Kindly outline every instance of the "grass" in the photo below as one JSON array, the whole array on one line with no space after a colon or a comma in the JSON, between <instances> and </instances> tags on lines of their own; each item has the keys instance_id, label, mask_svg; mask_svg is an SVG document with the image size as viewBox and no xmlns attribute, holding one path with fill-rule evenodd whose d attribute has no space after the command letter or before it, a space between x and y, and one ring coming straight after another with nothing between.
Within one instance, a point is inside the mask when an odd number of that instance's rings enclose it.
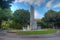
<instances>
[{"instance_id":1,"label":"grass","mask_svg":"<svg viewBox=\"0 0 60 40\"><path fill-rule=\"evenodd\" d=\"M30 35L31 33L31 35L34 34L48 34L55 33L57 31L53 29L47 29L49 30L45 30L35 31L23 31L17 30L15 31L9 30L6 32L14 32L18 34Z\"/></svg>"},{"instance_id":2,"label":"grass","mask_svg":"<svg viewBox=\"0 0 60 40\"><path fill-rule=\"evenodd\" d=\"M32 34L30 35L35 34L33 35L40 34L48 34L55 33L57 31L53 29L48 29L50 30L46 30L38 31L14 31L18 34L23 34L28 35ZM13 32L9 30L8 32Z\"/></svg>"}]
</instances>

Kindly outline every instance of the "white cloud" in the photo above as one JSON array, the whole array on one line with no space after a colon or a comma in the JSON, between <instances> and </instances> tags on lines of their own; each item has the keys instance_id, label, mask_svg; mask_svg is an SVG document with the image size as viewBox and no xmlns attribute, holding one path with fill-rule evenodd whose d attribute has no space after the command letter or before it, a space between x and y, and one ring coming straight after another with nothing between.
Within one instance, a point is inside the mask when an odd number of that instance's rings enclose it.
<instances>
[{"instance_id":1,"label":"white cloud","mask_svg":"<svg viewBox=\"0 0 60 40\"><path fill-rule=\"evenodd\" d=\"M15 4L17 2L22 2L32 4L38 5L38 6L42 3L46 1L44 0L15 0Z\"/></svg>"},{"instance_id":2,"label":"white cloud","mask_svg":"<svg viewBox=\"0 0 60 40\"><path fill-rule=\"evenodd\" d=\"M47 2L46 7L51 8L52 6L52 4L54 0L51 0Z\"/></svg>"},{"instance_id":3,"label":"white cloud","mask_svg":"<svg viewBox=\"0 0 60 40\"><path fill-rule=\"evenodd\" d=\"M54 6L52 7L55 8L60 7L60 3L59 3Z\"/></svg>"},{"instance_id":4,"label":"white cloud","mask_svg":"<svg viewBox=\"0 0 60 40\"><path fill-rule=\"evenodd\" d=\"M35 9L34 14L35 19L38 18L40 18L40 13L38 13Z\"/></svg>"},{"instance_id":5,"label":"white cloud","mask_svg":"<svg viewBox=\"0 0 60 40\"><path fill-rule=\"evenodd\" d=\"M53 3L55 0L51 0L46 3L46 7L52 9L50 8L55 8L60 7L60 3L58 1L57 5L56 2L54 6Z\"/></svg>"}]
</instances>

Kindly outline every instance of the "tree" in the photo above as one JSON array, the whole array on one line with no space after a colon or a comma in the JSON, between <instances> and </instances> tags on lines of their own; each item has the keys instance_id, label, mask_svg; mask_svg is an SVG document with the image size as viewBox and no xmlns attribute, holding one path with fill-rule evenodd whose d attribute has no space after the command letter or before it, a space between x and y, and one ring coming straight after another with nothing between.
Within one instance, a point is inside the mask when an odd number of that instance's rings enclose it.
<instances>
[{"instance_id":1,"label":"tree","mask_svg":"<svg viewBox=\"0 0 60 40\"><path fill-rule=\"evenodd\" d=\"M2 21L2 25L1 23L2 29L5 29L9 28L9 23L6 23L6 21Z\"/></svg>"},{"instance_id":2,"label":"tree","mask_svg":"<svg viewBox=\"0 0 60 40\"><path fill-rule=\"evenodd\" d=\"M52 10L49 10L49 11L45 13L45 15L43 19L43 21L47 23L52 24L52 25L54 29L54 25L56 21L56 13L58 13Z\"/></svg>"},{"instance_id":3,"label":"tree","mask_svg":"<svg viewBox=\"0 0 60 40\"><path fill-rule=\"evenodd\" d=\"M60 22L60 12L59 10L56 14L56 21L59 22Z\"/></svg>"},{"instance_id":4,"label":"tree","mask_svg":"<svg viewBox=\"0 0 60 40\"><path fill-rule=\"evenodd\" d=\"M49 10L49 11L45 13L44 21L49 22L55 22L56 21L55 16L56 18L56 12L52 10Z\"/></svg>"},{"instance_id":5,"label":"tree","mask_svg":"<svg viewBox=\"0 0 60 40\"><path fill-rule=\"evenodd\" d=\"M6 8L10 8L12 6L10 4L15 0L0 0L0 8L5 9Z\"/></svg>"},{"instance_id":6,"label":"tree","mask_svg":"<svg viewBox=\"0 0 60 40\"><path fill-rule=\"evenodd\" d=\"M21 24L14 22L16 21L10 20L8 24L9 24L9 28L16 29L22 29Z\"/></svg>"},{"instance_id":7,"label":"tree","mask_svg":"<svg viewBox=\"0 0 60 40\"><path fill-rule=\"evenodd\" d=\"M60 27L60 12L59 10L56 14L56 20L55 27L56 25L59 29Z\"/></svg>"},{"instance_id":8,"label":"tree","mask_svg":"<svg viewBox=\"0 0 60 40\"><path fill-rule=\"evenodd\" d=\"M0 0L0 27L1 29L1 25L3 20L7 21L10 16L11 18L10 12L11 14L10 6L11 8L11 3L15 0Z\"/></svg>"},{"instance_id":9,"label":"tree","mask_svg":"<svg viewBox=\"0 0 60 40\"><path fill-rule=\"evenodd\" d=\"M3 9L5 10L1 9L0 10L0 29L1 27L2 21L4 20L5 21L9 21L7 20L11 18L11 10L9 9Z\"/></svg>"},{"instance_id":10,"label":"tree","mask_svg":"<svg viewBox=\"0 0 60 40\"><path fill-rule=\"evenodd\" d=\"M30 12L28 10L20 9L21 10L16 10L13 15L15 17L13 19L15 22L20 24L24 27L28 25L30 21Z\"/></svg>"},{"instance_id":11,"label":"tree","mask_svg":"<svg viewBox=\"0 0 60 40\"><path fill-rule=\"evenodd\" d=\"M60 28L60 11L57 12L52 10L48 10L50 11L47 11L42 19L42 21L45 21L43 22L50 24L48 25L54 28Z\"/></svg>"}]
</instances>

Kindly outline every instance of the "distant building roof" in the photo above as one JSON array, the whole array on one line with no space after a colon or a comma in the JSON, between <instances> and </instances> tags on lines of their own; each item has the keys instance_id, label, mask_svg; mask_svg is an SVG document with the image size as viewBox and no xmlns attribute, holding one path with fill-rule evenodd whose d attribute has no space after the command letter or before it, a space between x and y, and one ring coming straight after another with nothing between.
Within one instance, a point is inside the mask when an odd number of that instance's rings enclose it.
<instances>
[{"instance_id":1,"label":"distant building roof","mask_svg":"<svg viewBox=\"0 0 60 40\"><path fill-rule=\"evenodd\" d=\"M41 20L40 18L38 18L34 20L38 21L42 21Z\"/></svg>"}]
</instances>

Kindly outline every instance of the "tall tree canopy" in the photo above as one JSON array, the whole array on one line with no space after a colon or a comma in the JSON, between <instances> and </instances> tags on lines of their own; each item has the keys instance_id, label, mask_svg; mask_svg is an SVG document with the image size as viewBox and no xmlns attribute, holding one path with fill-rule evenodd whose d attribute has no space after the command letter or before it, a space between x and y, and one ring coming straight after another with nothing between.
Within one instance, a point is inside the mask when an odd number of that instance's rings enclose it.
<instances>
[{"instance_id":1,"label":"tall tree canopy","mask_svg":"<svg viewBox=\"0 0 60 40\"><path fill-rule=\"evenodd\" d=\"M49 10L49 11L45 13L44 18L43 18L45 22L51 22L49 23L54 22L56 21L56 12L52 10Z\"/></svg>"},{"instance_id":2,"label":"tall tree canopy","mask_svg":"<svg viewBox=\"0 0 60 40\"><path fill-rule=\"evenodd\" d=\"M59 22L60 22L60 12L59 10L56 14L56 21Z\"/></svg>"},{"instance_id":3,"label":"tall tree canopy","mask_svg":"<svg viewBox=\"0 0 60 40\"><path fill-rule=\"evenodd\" d=\"M11 9L10 11L11 3L15 0L0 0L0 29L1 27L2 21L5 20L6 21L11 18Z\"/></svg>"},{"instance_id":4,"label":"tall tree canopy","mask_svg":"<svg viewBox=\"0 0 60 40\"><path fill-rule=\"evenodd\" d=\"M18 10L16 10L13 15L14 17L13 21L14 20L16 23L20 23L23 27L24 26L28 24L29 24L30 20L30 12L28 10L20 9Z\"/></svg>"},{"instance_id":5,"label":"tall tree canopy","mask_svg":"<svg viewBox=\"0 0 60 40\"><path fill-rule=\"evenodd\" d=\"M0 8L5 9L6 8L10 8L11 5L9 4L11 3L15 0L0 0Z\"/></svg>"},{"instance_id":6,"label":"tall tree canopy","mask_svg":"<svg viewBox=\"0 0 60 40\"><path fill-rule=\"evenodd\" d=\"M52 10L50 10L46 12L43 19L42 20L47 23L52 25L52 28L54 26L55 27L60 25L60 11L57 12Z\"/></svg>"},{"instance_id":7,"label":"tall tree canopy","mask_svg":"<svg viewBox=\"0 0 60 40\"><path fill-rule=\"evenodd\" d=\"M12 15L11 14L11 10L9 9L3 9L5 10L1 9L0 10L0 27L1 29L1 25L2 21L8 21L8 19L10 19Z\"/></svg>"}]
</instances>

